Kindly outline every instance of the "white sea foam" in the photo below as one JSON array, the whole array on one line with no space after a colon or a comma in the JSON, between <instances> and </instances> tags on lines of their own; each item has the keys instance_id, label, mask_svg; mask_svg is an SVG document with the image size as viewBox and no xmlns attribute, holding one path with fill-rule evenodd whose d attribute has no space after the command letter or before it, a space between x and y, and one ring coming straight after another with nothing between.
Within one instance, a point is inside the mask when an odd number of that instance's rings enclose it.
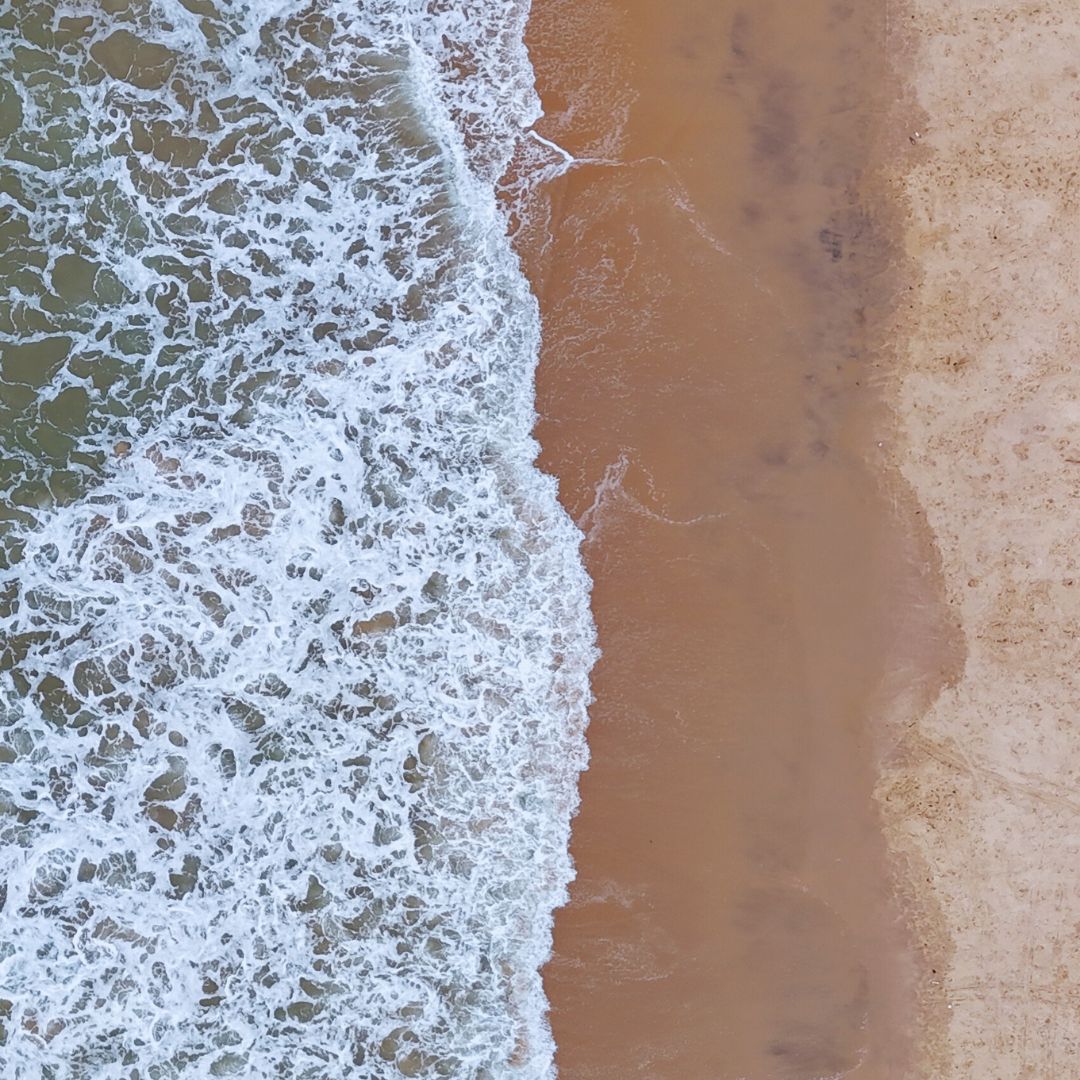
<instances>
[{"instance_id":1,"label":"white sea foam","mask_svg":"<svg viewBox=\"0 0 1080 1080\"><path fill-rule=\"evenodd\" d=\"M577 533L533 459L533 373L539 342L538 310L509 245L493 187L538 109L522 37L525 8L492 0L135 0L108 18L97 0L26 4L0 48L23 127L8 137L2 205L27 259L8 285L0 338L11 419L1 483L8 518L0 664L0 1074L12 1080L150 1080L231 1075L250 1078L551 1077L553 1051L538 968L549 952L551 915L572 873L566 847L583 747L593 637Z\"/></svg>"}]
</instances>

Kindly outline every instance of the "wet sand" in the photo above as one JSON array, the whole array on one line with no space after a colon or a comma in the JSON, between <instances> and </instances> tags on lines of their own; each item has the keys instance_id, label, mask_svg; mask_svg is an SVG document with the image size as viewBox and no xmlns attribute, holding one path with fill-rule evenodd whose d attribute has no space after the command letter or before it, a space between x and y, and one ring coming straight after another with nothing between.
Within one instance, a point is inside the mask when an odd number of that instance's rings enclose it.
<instances>
[{"instance_id":1,"label":"wet sand","mask_svg":"<svg viewBox=\"0 0 1080 1080\"><path fill-rule=\"evenodd\" d=\"M537 385L542 465L560 478L562 500L584 529L603 657L595 672L588 769L572 843L579 876L556 922L555 956L544 974L564 1079L897 1077L906 1074L923 973L919 941L909 939L873 796L880 761L894 743L897 690L911 709L928 700L957 665L957 648L943 625L933 547L886 447L889 351L881 345L904 266L876 162L895 150L881 142L882 120L897 98L886 42L885 4L627 0L617 6L536 0L529 41L547 114L538 130L573 153L580 164L536 193L521 247L542 306L546 338Z\"/></svg>"}]
</instances>

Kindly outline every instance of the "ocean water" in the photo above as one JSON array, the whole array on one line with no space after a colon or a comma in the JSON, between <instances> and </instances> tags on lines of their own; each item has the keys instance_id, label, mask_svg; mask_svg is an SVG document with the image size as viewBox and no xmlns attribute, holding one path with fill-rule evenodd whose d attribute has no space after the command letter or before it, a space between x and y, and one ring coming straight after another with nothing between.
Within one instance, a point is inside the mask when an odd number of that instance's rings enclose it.
<instances>
[{"instance_id":1,"label":"ocean water","mask_svg":"<svg viewBox=\"0 0 1080 1080\"><path fill-rule=\"evenodd\" d=\"M510 0L18 0L0 5L0 1074L8 1080L172 1080L178 1078L550 1077L555 1070L538 967L549 953L552 909L566 898L568 830L581 768L593 633L578 533L535 463L533 383L540 329L536 304L510 245L497 183L539 112L522 37L527 6Z\"/></svg>"}]
</instances>

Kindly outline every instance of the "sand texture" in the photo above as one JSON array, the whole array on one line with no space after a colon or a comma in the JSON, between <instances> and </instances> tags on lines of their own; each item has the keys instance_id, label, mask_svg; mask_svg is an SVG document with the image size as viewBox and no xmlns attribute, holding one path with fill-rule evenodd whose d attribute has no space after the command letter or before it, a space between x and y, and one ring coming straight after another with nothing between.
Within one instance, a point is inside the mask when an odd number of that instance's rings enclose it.
<instances>
[{"instance_id":1,"label":"sand texture","mask_svg":"<svg viewBox=\"0 0 1080 1080\"><path fill-rule=\"evenodd\" d=\"M1080 8L1071 0L1024 4L918 0L902 17L912 34L917 117L909 137L917 149L893 180L908 209L907 248L915 273L901 299L906 345L894 392L900 426L897 459L936 536L949 609L963 636L967 656L958 678L923 716L909 717L896 754L878 786L893 850L906 865L920 901L919 935L925 950L925 1075L940 1078L1080 1077L1080 733L1076 714L1080 693L1080 545L1076 536L1080 490L1080 373L1076 366L1079 307L1076 242L1080 108Z\"/></svg>"}]
</instances>

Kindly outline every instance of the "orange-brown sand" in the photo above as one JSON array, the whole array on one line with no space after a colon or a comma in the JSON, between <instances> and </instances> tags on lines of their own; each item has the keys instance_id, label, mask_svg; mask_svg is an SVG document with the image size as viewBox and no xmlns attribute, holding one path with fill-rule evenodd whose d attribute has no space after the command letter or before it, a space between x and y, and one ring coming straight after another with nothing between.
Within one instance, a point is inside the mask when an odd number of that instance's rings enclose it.
<instances>
[{"instance_id":1,"label":"orange-brown sand","mask_svg":"<svg viewBox=\"0 0 1080 1080\"><path fill-rule=\"evenodd\" d=\"M898 687L911 708L926 702L955 665L956 645L942 627L933 551L902 483L888 468L881 336L903 271L896 224L880 194L881 121L897 96L886 43L885 2L656 0L536 0L529 41L547 114L538 130L570 151L579 163L535 194L520 246L542 305L545 340L537 386L542 465L560 478L562 500L582 526L603 656L595 672L588 769L572 843L579 876L556 923L555 956L544 974L564 1080L902 1077L912 1061L922 942L909 940L873 797L879 759L894 739L887 718Z\"/></svg>"}]
</instances>

